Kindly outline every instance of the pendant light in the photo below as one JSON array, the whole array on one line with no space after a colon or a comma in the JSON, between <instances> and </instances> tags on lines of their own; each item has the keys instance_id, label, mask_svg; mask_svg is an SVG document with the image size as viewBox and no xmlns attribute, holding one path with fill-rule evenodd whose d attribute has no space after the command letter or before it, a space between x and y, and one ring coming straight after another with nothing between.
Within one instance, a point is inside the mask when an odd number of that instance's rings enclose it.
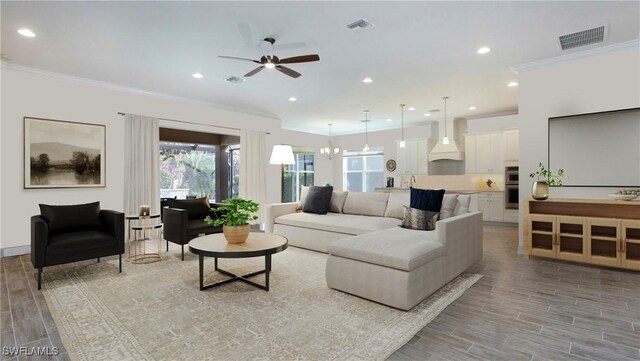
<instances>
[{"instance_id":1,"label":"pendant light","mask_svg":"<svg viewBox=\"0 0 640 361\"><path fill-rule=\"evenodd\" d=\"M328 143L325 147L320 149L320 154L324 157L329 160L333 160L334 156L338 155L340 150L339 147L334 147L333 143L332 134L332 124L328 124L329 126L329 139Z\"/></svg>"},{"instance_id":2,"label":"pendant light","mask_svg":"<svg viewBox=\"0 0 640 361\"><path fill-rule=\"evenodd\" d=\"M406 146L406 144L404 138L404 129L403 112L405 105L406 104L400 104L401 110L401 140L399 146L401 148L405 148Z\"/></svg>"},{"instance_id":3,"label":"pendant light","mask_svg":"<svg viewBox=\"0 0 640 361\"><path fill-rule=\"evenodd\" d=\"M363 151L367 152L370 149L368 145L368 124L369 120L368 119L368 115L369 111L368 110L364 110L365 116L365 121L364 119L365 127L365 144L363 148Z\"/></svg>"},{"instance_id":4,"label":"pendant light","mask_svg":"<svg viewBox=\"0 0 640 361\"><path fill-rule=\"evenodd\" d=\"M445 120L444 129L445 131L442 143L446 145L449 144L449 139L447 136L447 100L450 98L446 96L444 98L443 96L444 104L445 116L444 114Z\"/></svg>"}]
</instances>

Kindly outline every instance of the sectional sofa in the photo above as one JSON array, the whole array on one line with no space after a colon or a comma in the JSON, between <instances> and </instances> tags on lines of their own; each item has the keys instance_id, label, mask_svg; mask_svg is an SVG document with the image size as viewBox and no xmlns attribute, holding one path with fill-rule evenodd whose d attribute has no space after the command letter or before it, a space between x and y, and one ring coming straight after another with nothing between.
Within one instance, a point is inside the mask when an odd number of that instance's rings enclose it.
<instances>
[{"instance_id":1,"label":"sectional sofa","mask_svg":"<svg viewBox=\"0 0 640 361\"><path fill-rule=\"evenodd\" d=\"M379 192L362 193L348 192L333 192L329 214L323 215L303 213L299 203L282 203L266 205L266 232L283 235L288 238L290 245L327 253L326 278L329 287L403 310L410 309L482 258L482 213L469 211L470 195L446 194L435 231L423 231L401 228L405 205L409 205L409 192Z\"/></svg>"}]
</instances>

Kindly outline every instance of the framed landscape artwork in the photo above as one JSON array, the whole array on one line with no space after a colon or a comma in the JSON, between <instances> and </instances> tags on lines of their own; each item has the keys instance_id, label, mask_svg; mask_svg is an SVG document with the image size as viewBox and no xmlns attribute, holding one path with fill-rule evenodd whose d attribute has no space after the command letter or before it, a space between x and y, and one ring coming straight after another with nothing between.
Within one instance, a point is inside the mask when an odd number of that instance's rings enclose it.
<instances>
[{"instance_id":1,"label":"framed landscape artwork","mask_svg":"<svg viewBox=\"0 0 640 361\"><path fill-rule=\"evenodd\" d=\"M106 177L105 170L106 133L104 125L91 124L38 118L24 117L24 188L30 189L39 188L81 188L104 187Z\"/></svg>"}]
</instances>

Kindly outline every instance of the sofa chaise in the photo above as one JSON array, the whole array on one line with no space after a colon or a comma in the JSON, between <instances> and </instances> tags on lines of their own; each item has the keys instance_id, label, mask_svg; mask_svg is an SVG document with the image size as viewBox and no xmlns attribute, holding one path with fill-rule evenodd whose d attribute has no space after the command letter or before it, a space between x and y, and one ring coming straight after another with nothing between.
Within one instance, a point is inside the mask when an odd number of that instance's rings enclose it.
<instances>
[{"instance_id":1,"label":"sofa chaise","mask_svg":"<svg viewBox=\"0 0 640 361\"><path fill-rule=\"evenodd\" d=\"M409 206L409 192L373 193L335 192L331 202L331 213L321 215L300 212L299 203L285 203L266 205L266 232L280 234L288 238L290 245L327 253L326 278L329 287L403 310L410 309L482 258L482 213L469 211L470 195L446 194L442 204L441 215L434 231L423 231L401 228L404 206Z\"/></svg>"}]
</instances>

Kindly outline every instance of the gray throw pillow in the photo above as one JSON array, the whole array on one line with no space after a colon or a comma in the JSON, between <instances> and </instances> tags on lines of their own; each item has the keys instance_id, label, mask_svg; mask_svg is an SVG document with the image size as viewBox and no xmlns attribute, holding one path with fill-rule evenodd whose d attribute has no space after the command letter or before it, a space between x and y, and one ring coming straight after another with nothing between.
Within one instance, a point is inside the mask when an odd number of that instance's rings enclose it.
<instances>
[{"instance_id":1,"label":"gray throw pillow","mask_svg":"<svg viewBox=\"0 0 640 361\"><path fill-rule=\"evenodd\" d=\"M324 214L328 213L330 204L331 196L333 192L333 187L310 186L302 211L306 213Z\"/></svg>"},{"instance_id":2,"label":"gray throw pillow","mask_svg":"<svg viewBox=\"0 0 640 361\"><path fill-rule=\"evenodd\" d=\"M436 223L438 221L440 213L436 212L422 210L405 206L405 214L401 227L410 229L430 231L435 229Z\"/></svg>"}]
</instances>

